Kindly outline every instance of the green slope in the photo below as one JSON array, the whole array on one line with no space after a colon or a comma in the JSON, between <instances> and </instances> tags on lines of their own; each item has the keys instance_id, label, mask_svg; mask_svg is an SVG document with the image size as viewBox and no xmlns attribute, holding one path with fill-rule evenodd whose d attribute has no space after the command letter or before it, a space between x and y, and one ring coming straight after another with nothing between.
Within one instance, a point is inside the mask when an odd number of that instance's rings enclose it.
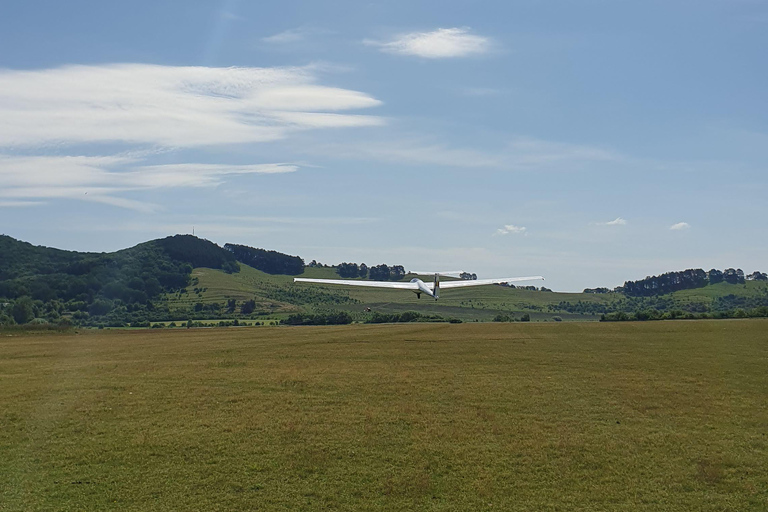
<instances>
[{"instance_id":1,"label":"green slope","mask_svg":"<svg viewBox=\"0 0 768 512\"><path fill-rule=\"evenodd\" d=\"M732 295L739 297L760 297L768 294L768 282L762 281L747 281L746 283L735 285L723 282L696 289L678 291L671 294L675 299L683 302L690 301L710 303L717 298L725 296Z\"/></svg>"},{"instance_id":2,"label":"green slope","mask_svg":"<svg viewBox=\"0 0 768 512\"><path fill-rule=\"evenodd\" d=\"M613 299L606 295L541 292L498 286L488 286L444 291L439 302L427 297L417 298L415 294L406 291L368 288L352 288L294 283L293 276L272 275L261 272L241 263L241 272L229 275L218 269L197 268L192 271L193 284L187 287L186 292L166 295L165 300L172 311L185 310L197 304L223 304L233 298L239 303L253 298L258 312L272 314L287 313L300 311L313 312L332 310L345 310L362 319L366 308L384 313L416 311L426 315L438 315L469 320L489 321L499 314L520 315L526 311L535 319L543 320L558 316L566 320L595 320L597 316L572 314L549 310L550 306L555 307L562 301L583 301L595 303L606 303ZM298 277L331 279L339 277L333 268L308 268Z\"/></svg>"},{"instance_id":3,"label":"green slope","mask_svg":"<svg viewBox=\"0 0 768 512\"><path fill-rule=\"evenodd\" d=\"M383 313L401 313L407 311L416 311L424 315L437 315L469 321L489 321L498 315L518 317L527 312L533 321L548 321L557 316L566 321L593 321L599 319L600 310L610 311L654 308L698 311L702 308L731 309L740 305L739 300L768 301L768 282L748 282L744 285L732 285L724 283L652 298L628 298L619 293L597 294L545 292L498 286L487 286L443 291L438 301L425 297L417 298L415 294L406 291L369 288L349 288L337 286L294 283L293 276L269 275L242 264L238 274L227 274L220 270L197 268L192 272L193 282L184 293L169 294L166 298L170 311L187 310L197 304L224 304L232 298L239 303L252 299L256 302L256 313L280 317L293 312L313 313L342 310L351 313L356 320L363 321L368 315L367 310ZM340 278L333 268L308 268L298 277L336 279ZM426 283L429 276L420 276Z\"/></svg>"},{"instance_id":4,"label":"green slope","mask_svg":"<svg viewBox=\"0 0 768 512\"><path fill-rule=\"evenodd\" d=\"M240 305L247 300L255 300L257 314L285 314L310 310L326 305L336 306L354 301L347 290L337 288L297 286L293 284L293 276L267 274L241 263L239 273L229 274L221 270L208 268L197 268L192 271L192 283L183 290L165 295L162 299L172 312L194 310L196 305L210 306L217 304L223 307L232 298ZM329 277L331 269L309 269L303 276L320 277Z\"/></svg>"}]
</instances>

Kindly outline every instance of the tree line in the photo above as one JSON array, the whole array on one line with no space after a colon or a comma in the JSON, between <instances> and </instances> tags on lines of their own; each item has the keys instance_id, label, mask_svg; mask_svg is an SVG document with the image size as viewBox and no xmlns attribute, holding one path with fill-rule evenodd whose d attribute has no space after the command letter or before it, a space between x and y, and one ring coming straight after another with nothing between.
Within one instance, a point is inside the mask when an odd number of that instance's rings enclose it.
<instances>
[{"instance_id":1,"label":"tree line","mask_svg":"<svg viewBox=\"0 0 768 512\"><path fill-rule=\"evenodd\" d=\"M384 264L369 267L364 263L361 264L344 262L335 267L338 275L344 278L359 278L382 281L400 281L407 273L404 267L400 265L389 266Z\"/></svg>"},{"instance_id":2,"label":"tree line","mask_svg":"<svg viewBox=\"0 0 768 512\"><path fill-rule=\"evenodd\" d=\"M628 313L622 312L618 312L601 315L600 322L646 321L669 320L678 320L683 319L687 320L700 319L732 319L755 318L764 318L768 317L768 307L763 306L746 310L741 308L723 311L694 313L680 310L674 310L663 312L655 309L643 310Z\"/></svg>"},{"instance_id":3,"label":"tree line","mask_svg":"<svg viewBox=\"0 0 768 512\"><path fill-rule=\"evenodd\" d=\"M236 260L263 272L271 274L298 275L304 273L304 260L300 257L286 254L275 251L235 244L226 243L223 248L231 252Z\"/></svg>"},{"instance_id":4,"label":"tree line","mask_svg":"<svg viewBox=\"0 0 768 512\"><path fill-rule=\"evenodd\" d=\"M746 280L757 280L764 281L768 280L768 275L759 271L753 272L746 277L742 269L729 268L723 271L712 269L707 272L700 268L674 272L670 272L657 276L650 276L638 281L626 281L623 286L617 287L614 291L619 292L631 297L642 297L662 295L682 290L698 288L723 282L730 284L744 284ZM605 293L606 288L586 289L584 293Z\"/></svg>"}]
</instances>

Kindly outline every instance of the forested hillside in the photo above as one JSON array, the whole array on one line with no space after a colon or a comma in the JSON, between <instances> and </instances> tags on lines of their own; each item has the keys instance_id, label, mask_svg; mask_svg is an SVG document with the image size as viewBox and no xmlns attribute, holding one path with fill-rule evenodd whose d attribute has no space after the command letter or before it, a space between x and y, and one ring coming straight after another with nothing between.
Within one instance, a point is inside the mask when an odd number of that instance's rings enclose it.
<instances>
[{"instance_id":1,"label":"forested hillside","mask_svg":"<svg viewBox=\"0 0 768 512\"><path fill-rule=\"evenodd\" d=\"M288 255L275 251L235 244L228 243L223 247L232 254L236 260L263 272L270 274L297 275L304 272L304 261L301 257Z\"/></svg>"},{"instance_id":2,"label":"forested hillside","mask_svg":"<svg viewBox=\"0 0 768 512\"><path fill-rule=\"evenodd\" d=\"M360 264L343 262L335 267L338 275L345 278L367 278L371 280L388 281L397 281L403 279L406 274L405 268L401 265L396 265L390 266L386 264L381 264L369 267L364 263Z\"/></svg>"},{"instance_id":3,"label":"forested hillside","mask_svg":"<svg viewBox=\"0 0 768 512\"><path fill-rule=\"evenodd\" d=\"M657 276L652 276L636 281L628 281L616 290L632 297L643 297L663 295L678 291L699 288L724 282L732 285L743 284L748 280L761 281L768 281L768 275L760 271L756 271L746 276L743 270L739 269L729 268L723 271L712 269L707 272L702 269L692 269L676 272L670 272Z\"/></svg>"},{"instance_id":4,"label":"forested hillside","mask_svg":"<svg viewBox=\"0 0 768 512\"><path fill-rule=\"evenodd\" d=\"M188 235L178 235L144 243L131 248L111 253L83 253L36 246L5 236L0 237L0 300L14 301L14 310L11 315L18 324L39 316L53 320L67 314L76 320L110 315L117 317L154 310L153 300L165 293L183 288L189 284L192 269L201 266L222 269L228 272L237 272L240 268L232 254L211 242Z\"/></svg>"}]
</instances>

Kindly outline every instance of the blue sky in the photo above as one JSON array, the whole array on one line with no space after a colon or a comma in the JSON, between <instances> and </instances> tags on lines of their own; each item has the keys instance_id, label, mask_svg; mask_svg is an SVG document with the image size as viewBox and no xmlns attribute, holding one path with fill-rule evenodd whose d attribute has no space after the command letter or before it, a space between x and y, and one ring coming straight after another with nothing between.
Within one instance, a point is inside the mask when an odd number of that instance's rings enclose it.
<instances>
[{"instance_id":1,"label":"blue sky","mask_svg":"<svg viewBox=\"0 0 768 512\"><path fill-rule=\"evenodd\" d=\"M765 224L768 160L768 2L761 0L418 2L355 2L142 1L124 2L10 0L3 3L0 34L0 232L41 245L80 250L111 251L154 238L190 231L219 243L232 242L278 250L327 263L403 264L407 268L464 269L485 277L543 274L554 290L579 290L691 267L768 270L768 229Z\"/></svg>"}]
</instances>

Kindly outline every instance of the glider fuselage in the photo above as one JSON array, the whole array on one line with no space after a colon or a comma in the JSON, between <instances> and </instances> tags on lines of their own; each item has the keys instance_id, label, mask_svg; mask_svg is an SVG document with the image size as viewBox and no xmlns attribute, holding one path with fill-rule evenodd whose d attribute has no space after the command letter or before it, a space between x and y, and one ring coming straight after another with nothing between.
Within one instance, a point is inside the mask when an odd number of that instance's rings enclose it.
<instances>
[{"instance_id":1,"label":"glider fuselage","mask_svg":"<svg viewBox=\"0 0 768 512\"><path fill-rule=\"evenodd\" d=\"M430 289L428 285L424 283L420 278L414 278L409 282L418 284L418 289L413 291L419 298L422 293L434 298L437 300L438 296L435 294L434 290Z\"/></svg>"}]
</instances>

